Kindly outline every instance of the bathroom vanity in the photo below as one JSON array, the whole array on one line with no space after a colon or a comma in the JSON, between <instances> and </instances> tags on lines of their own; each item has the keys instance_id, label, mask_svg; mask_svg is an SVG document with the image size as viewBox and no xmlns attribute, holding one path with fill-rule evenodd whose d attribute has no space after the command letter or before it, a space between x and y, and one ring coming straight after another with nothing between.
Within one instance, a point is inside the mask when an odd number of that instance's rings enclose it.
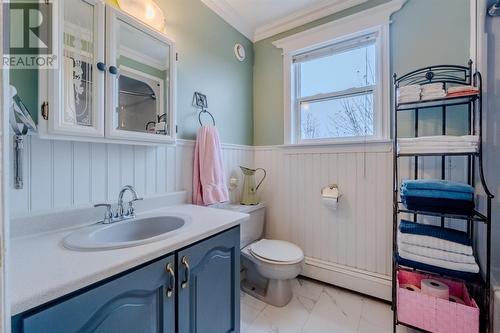
<instances>
[{"instance_id":1,"label":"bathroom vanity","mask_svg":"<svg viewBox=\"0 0 500 333\"><path fill-rule=\"evenodd\" d=\"M60 229L31 234L12 239L13 247L12 302L13 311L12 332L23 332L239 332L239 314L240 230L239 223L247 218L246 214L189 205L177 205L151 211L137 216L148 218L152 216L185 216L188 222L169 237L154 242L121 249L76 251L65 248L61 241L73 232L94 226ZM142 223L133 220L119 223Z\"/></svg>"}]
</instances>

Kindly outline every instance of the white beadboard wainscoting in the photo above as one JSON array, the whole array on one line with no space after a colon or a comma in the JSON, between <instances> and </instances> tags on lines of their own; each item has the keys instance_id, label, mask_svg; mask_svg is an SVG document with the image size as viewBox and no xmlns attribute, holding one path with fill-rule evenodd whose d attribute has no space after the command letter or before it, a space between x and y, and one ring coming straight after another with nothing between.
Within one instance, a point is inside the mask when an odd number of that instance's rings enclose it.
<instances>
[{"instance_id":1,"label":"white beadboard wainscoting","mask_svg":"<svg viewBox=\"0 0 500 333\"><path fill-rule=\"evenodd\" d=\"M266 237L291 241L303 248L307 260L303 275L387 300L391 299L392 243L392 186L393 164L391 143L367 143L317 147L256 147L255 166L265 168L268 172L268 179L263 183L262 198L267 202ZM420 158L419 176L429 178L441 178L441 159L434 157ZM330 211L321 201L321 188L336 183L342 196L336 211ZM462 157L447 158L446 172L454 181L466 181L466 174ZM400 179L413 179L413 158L400 159ZM425 218L425 223L437 223L437 219ZM449 221L457 226L462 226L462 222Z\"/></svg>"},{"instance_id":2,"label":"white beadboard wainscoting","mask_svg":"<svg viewBox=\"0 0 500 333\"><path fill-rule=\"evenodd\" d=\"M287 147L283 146L255 147L227 144L222 145L226 179L236 177L240 180L238 190L230 194L232 202L237 202L242 186L242 176L239 165L266 168L267 177L259 191L262 201L266 201L266 237L291 241L303 248L306 256L304 275L316 279L384 299L390 299L390 286L392 239L392 143L375 143L334 145L319 147ZM88 206L101 202L116 203L119 188L126 184L134 185L142 197L153 197L180 190L186 190L191 198L194 142L189 140L178 140L177 145L145 146L46 140L31 135L25 140L24 163L24 189L16 190L11 186L11 213L14 218L54 211ZM321 201L321 188L336 183L342 196L337 211L330 211ZM446 163L446 172L454 181L467 181L464 157L450 157ZM420 158L419 176L429 178L440 178L441 166L439 157ZM400 179L413 178L413 158L400 159ZM448 221L450 226L463 227L462 221ZM440 223L437 218L422 218L427 223Z\"/></svg>"},{"instance_id":3,"label":"white beadboard wainscoting","mask_svg":"<svg viewBox=\"0 0 500 333\"><path fill-rule=\"evenodd\" d=\"M262 197L267 203L267 237L286 240L296 243L303 249L306 257L306 263L303 275L384 299L390 299L390 285L392 242L392 156L390 143L336 145L322 148L264 147L256 148L255 166L265 168L268 172L268 178L263 187ZM337 211L331 211L321 202L321 189L330 184L337 184L341 195Z\"/></svg>"},{"instance_id":4,"label":"white beadboard wainscoting","mask_svg":"<svg viewBox=\"0 0 500 333\"><path fill-rule=\"evenodd\" d=\"M141 196L152 197L179 190L187 190L191 198L194 142L189 140L178 140L177 145L145 146L80 142L41 139L36 136L30 136L25 139L24 162L24 188L20 190L14 189L11 182L11 214L13 218L51 211L83 207L102 202L115 203L120 189L123 185L129 184L134 185ZM223 156L227 179L231 176L238 176L241 180L239 165L253 165L253 147L227 144L222 144Z\"/></svg>"}]
</instances>

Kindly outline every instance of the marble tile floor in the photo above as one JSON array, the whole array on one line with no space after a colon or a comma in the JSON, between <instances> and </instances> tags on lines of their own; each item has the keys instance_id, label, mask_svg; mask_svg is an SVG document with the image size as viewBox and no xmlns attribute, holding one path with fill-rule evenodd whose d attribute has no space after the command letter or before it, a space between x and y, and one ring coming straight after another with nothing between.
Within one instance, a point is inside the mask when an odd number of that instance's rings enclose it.
<instances>
[{"instance_id":1,"label":"marble tile floor","mask_svg":"<svg viewBox=\"0 0 500 333\"><path fill-rule=\"evenodd\" d=\"M301 278L293 280L294 297L288 305L282 308L278 308L267 304L241 291L241 333L392 333L392 312L389 304L364 296L312 280ZM409 333L414 331L399 326L398 333Z\"/></svg>"}]
</instances>

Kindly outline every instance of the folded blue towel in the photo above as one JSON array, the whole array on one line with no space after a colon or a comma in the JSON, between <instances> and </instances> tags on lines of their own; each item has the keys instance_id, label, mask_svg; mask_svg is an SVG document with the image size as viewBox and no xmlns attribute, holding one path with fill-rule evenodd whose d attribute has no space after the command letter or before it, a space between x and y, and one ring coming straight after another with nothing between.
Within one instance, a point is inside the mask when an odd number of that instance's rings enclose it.
<instances>
[{"instance_id":1,"label":"folded blue towel","mask_svg":"<svg viewBox=\"0 0 500 333\"><path fill-rule=\"evenodd\" d=\"M396 260L400 265L420 270L434 273L444 275L444 276L453 277L469 281L469 282L478 281L481 279L479 273L471 273L453 270L447 269L418 262L402 258L398 255L396 255Z\"/></svg>"},{"instance_id":2,"label":"folded blue towel","mask_svg":"<svg viewBox=\"0 0 500 333\"><path fill-rule=\"evenodd\" d=\"M468 215L472 215L474 212L474 201L466 200L457 200L445 199L441 198L439 199L424 197L401 196L402 201L406 208L411 210L424 211L462 215L463 214Z\"/></svg>"},{"instance_id":3,"label":"folded blue towel","mask_svg":"<svg viewBox=\"0 0 500 333\"><path fill-rule=\"evenodd\" d=\"M421 224L412 222L405 220L401 220L399 227L400 231L403 233L433 237L457 243L468 246L472 246L472 240L468 237L467 233L453 229L443 228L436 226Z\"/></svg>"},{"instance_id":4,"label":"folded blue towel","mask_svg":"<svg viewBox=\"0 0 500 333\"><path fill-rule=\"evenodd\" d=\"M402 186L401 191L401 196L416 197L421 197L441 199L462 200L473 201L474 196L470 193L449 191L435 190L413 189L403 188Z\"/></svg>"},{"instance_id":5,"label":"folded blue towel","mask_svg":"<svg viewBox=\"0 0 500 333\"><path fill-rule=\"evenodd\" d=\"M415 180L403 180L402 183L401 188L407 189L418 190L436 190L450 192L456 192L472 194L474 193L474 188L468 184L453 182L445 180L435 179L419 179Z\"/></svg>"}]
</instances>

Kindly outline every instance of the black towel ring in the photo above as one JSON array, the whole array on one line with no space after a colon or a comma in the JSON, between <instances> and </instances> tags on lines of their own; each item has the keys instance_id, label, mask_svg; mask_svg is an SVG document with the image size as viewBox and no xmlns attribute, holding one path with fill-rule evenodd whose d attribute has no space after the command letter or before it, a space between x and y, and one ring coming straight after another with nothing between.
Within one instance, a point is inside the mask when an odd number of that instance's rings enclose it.
<instances>
[{"instance_id":1,"label":"black towel ring","mask_svg":"<svg viewBox=\"0 0 500 333\"><path fill-rule=\"evenodd\" d=\"M200 125L200 126L204 126L203 125L201 118L202 113L206 113L211 117L213 124L213 126L216 126L216 123L214 118L212 114L208 111L203 109L203 110L199 112L198 117Z\"/></svg>"},{"instance_id":2,"label":"black towel ring","mask_svg":"<svg viewBox=\"0 0 500 333\"><path fill-rule=\"evenodd\" d=\"M207 110L208 104L207 100L207 96L199 92L195 92L193 96L193 100L192 105L200 109L200 111L198 115L198 119L201 127L203 124L201 118L202 113L206 113L211 117L214 127L216 124L215 119L213 115Z\"/></svg>"}]
</instances>

